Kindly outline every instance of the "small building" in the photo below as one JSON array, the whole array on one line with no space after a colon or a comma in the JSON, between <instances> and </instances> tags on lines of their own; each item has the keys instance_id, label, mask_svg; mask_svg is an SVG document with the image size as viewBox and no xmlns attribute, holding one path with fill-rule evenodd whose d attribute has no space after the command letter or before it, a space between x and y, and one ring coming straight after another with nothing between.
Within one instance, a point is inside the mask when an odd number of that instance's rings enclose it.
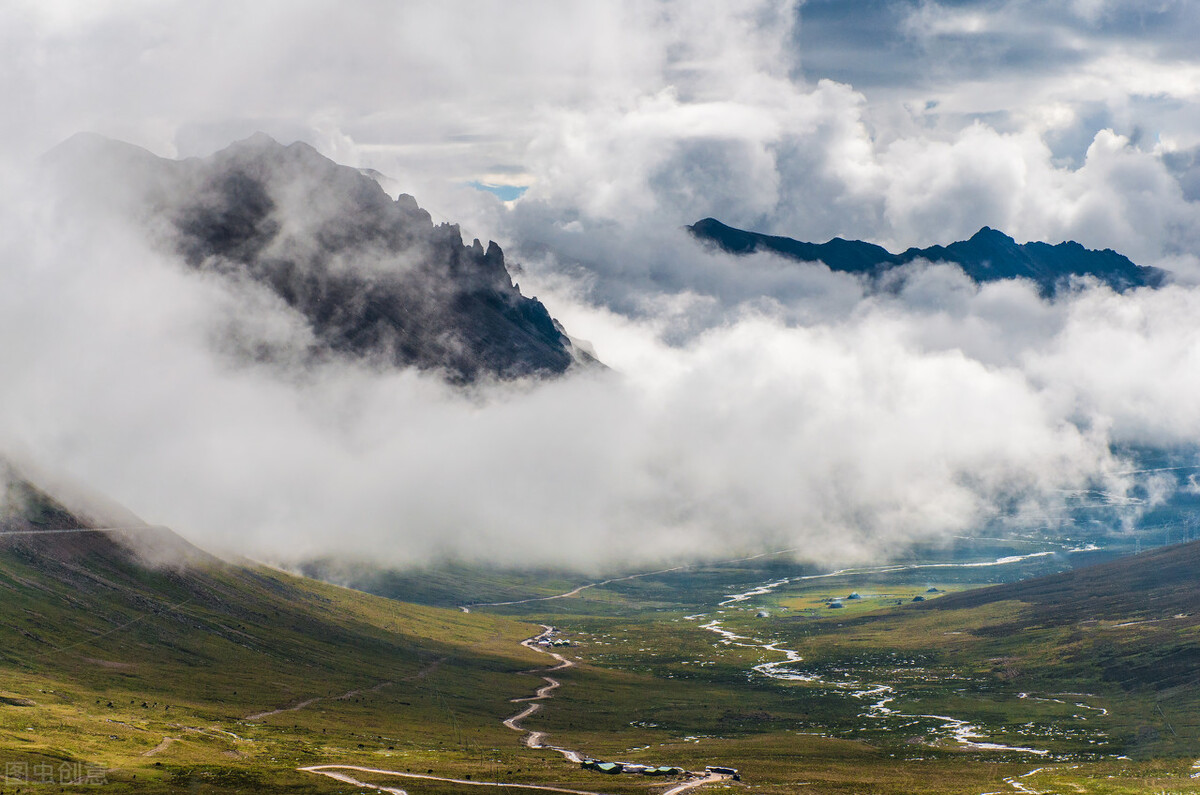
<instances>
[{"instance_id":1,"label":"small building","mask_svg":"<svg viewBox=\"0 0 1200 795\"><path fill-rule=\"evenodd\" d=\"M843 608L844 604L839 601L833 601L828 604L829 609Z\"/></svg>"},{"instance_id":2,"label":"small building","mask_svg":"<svg viewBox=\"0 0 1200 795\"><path fill-rule=\"evenodd\" d=\"M853 600L858 600L862 598L858 592L852 592L846 599Z\"/></svg>"},{"instance_id":3,"label":"small building","mask_svg":"<svg viewBox=\"0 0 1200 795\"><path fill-rule=\"evenodd\" d=\"M622 764L614 762L601 762L596 764L595 769L603 773L612 774L618 774L623 772L624 768Z\"/></svg>"},{"instance_id":4,"label":"small building","mask_svg":"<svg viewBox=\"0 0 1200 795\"><path fill-rule=\"evenodd\" d=\"M761 618L765 618L770 617L770 613L766 610L759 610L756 615L756 617Z\"/></svg>"},{"instance_id":5,"label":"small building","mask_svg":"<svg viewBox=\"0 0 1200 795\"><path fill-rule=\"evenodd\" d=\"M934 587L931 587L927 589L926 593L932 594L941 593L941 592L938 588Z\"/></svg>"},{"instance_id":6,"label":"small building","mask_svg":"<svg viewBox=\"0 0 1200 795\"><path fill-rule=\"evenodd\" d=\"M915 602L922 602L926 600L924 596L918 595L914 597L913 597L912 601Z\"/></svg>"}]
</instances>

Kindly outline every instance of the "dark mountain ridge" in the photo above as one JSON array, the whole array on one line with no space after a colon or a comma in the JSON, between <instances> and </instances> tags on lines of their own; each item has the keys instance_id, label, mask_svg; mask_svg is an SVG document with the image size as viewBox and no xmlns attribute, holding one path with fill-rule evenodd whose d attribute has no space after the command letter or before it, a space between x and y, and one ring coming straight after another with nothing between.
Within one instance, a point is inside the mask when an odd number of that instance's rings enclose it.
<instances>
[{"instance_id":1,"label":"dark mountain ridge","mask_svg":"<svg viewBox=\"0 0 1200 795\"><path fill-rule=\"evenodd\" d=\"M305 143L283 146L261 132L203 159L167 160L130 145L91 135L76 136L49 153L45 159L73 200L114 209L145 224L161 246L182 257L190 268L270 292L303 318L313 337L308 357L347 356L380 365L440 370L452 381L466 383L485 377L512 378L559 375L587 355L578 352L541 302L522 295L509 274L501 248L495 242L464 244L458 225L438 224L407 194L392 200L376 181L352 168L336 164ZM243 354L262 359L279 358L270 346L243 341Z\"/></svg>"},{"instance_id":2,"label":"dark mountain ridge","mask_svg":"<svg viewBox=\"0 0 1200 795\"><path fill-rule=\"evenodd\" d=\"M713 218L705 218L687 228L697 239L733 254L748 254L758 251L768 251L800 262L822 262L834 271L863 275L875 281L894 269L918 260L956 264L977 283L1020 278L1034 280L1043 296L1051 296L1068 287L1075 278L1092 277L1119 292L1139 287L1160 287L1166 279L1166 272L1156 268L1139 266L1117 252L1107 249L1100 251L1087 249L1072 240L1054 245L1041 242L1018 243L1003 233L985 226L968 240L921 249L914 247L896 255L877 245L861 241L838 238L819 244L751 232L728 226Z\"/></svg>"}]
</instances>

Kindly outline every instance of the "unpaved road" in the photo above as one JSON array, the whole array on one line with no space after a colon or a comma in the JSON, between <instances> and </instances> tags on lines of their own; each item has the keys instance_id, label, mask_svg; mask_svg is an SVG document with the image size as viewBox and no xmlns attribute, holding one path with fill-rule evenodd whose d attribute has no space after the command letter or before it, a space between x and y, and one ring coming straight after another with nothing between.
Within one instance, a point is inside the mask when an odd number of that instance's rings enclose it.
<instances>
[{"instance_id":1,"label":"unpaved road","mask_svg":"<svg viewBox=\"0 0 1200 795\"><path fill-rule=\"evenodd\" d=\"M181 738L175 737L167 737L165 736L161 742L153 748L141 754L146 757L153 756L165 750L173 743L182 741Z\"/></svg>"},{"instance_id":2,"label":"unpaved road","mask_svg":"<svg viewBox=\"0 0 1200 795\"><path fill-rule=\"evenodd\" d=\"M345 770L414 779L483 787L499 787L554 792L569 795L607 795L599 792L556 787L547 785L525 784L506 782L483 782L421 774L408 773L350 765L317 765L298 768L299 771L323 775L351 785L370 788L396 795L409 795L405 790L361 781L346 773L337 772ZM717 774L707 774L706 776L681 783L662 793L662 795L677 795L690 789L706 784L727 780L728 776Z\"/></svg>"},{"instance_id":3,"label":"unpaved road","mask_svg":"<svg viewBox=\"0 0 1200 795\"><path fill-rule=\"evenodd\" d=\"M82 528L69 528L34 530L10 530L0 531L0 537L22 535L44 535L86 533L121 533L170 530L166 526L156 525L140 525L136 526Z\"/></svg>"},{"instance_id":4,"label":"unpaved road","mask_svg":"<svg viewBox=\"0 0 1200 795\"><path fill-rule=\"evenodd\" d=\"M368 692L375 692L395 683L391 681L384 681L367 688L354 689L337 696L308 698L291 706L255 713L247 716L241 720L252 721L284 713L303 709L323 700L347 700L355 696ZM423 679L444 661L440 657L410 676L404 677L398 681L411 681Z\"/></svg>"},{"instance_id":5,"label":"unpaved road","mask_svg":"<svg viewBox=\"0 0 1200 795\"><path fill-rule=\"evenodd\" d=\"M279 708L267 711L256 713L246 716L243 720L252 721L288 712L301 710L326 699L325 697L315 697L300 702L292 706ZM369 688L363 688L352 690L337 696L330 696L328 700L347 700L364 692L379 690L394 683L389 681L379 683Z\"/></svg>"},{"instance_id":6,"label":"unpaved road","mask_svg":"<svg viewBox=\"0 0 1200 795\"><path fill-rule=\"evenodd\" d=\"M672 572L688 568L687 564L665 569L619 577L582 585L564 593L547 596L526 598L519 600L491 603L476 603L458 607L462 612L469 613L471 607L482 607L515 605L533 602L573 597L586 589L603 586L611 583ZM798 548L787 548L748 556L721 561L717 563L734 563L748 561L795 551Z\"/></svg>"},{"instance_id":7,"label":"unpaved road","mask_svg":"<svg viewBox=\"0 0 1200 795\"><path fill-rule=\"evenodd\" d=\"M484 607L516 605L539 601L543 601L573 597L586 589L603 586L615 582L672 572L686 568L686 566L677 566L671 568L649 572L645 572L582 585L563 593L539 597L533 597L519 600L489 603L478 603L458 607L462 612L469 613L471 607Z\"/></svg>"},{"instance_id":8,"label":"unpaved road","mask_svg":"<svg viewBox=\"0 0 1200 795\"><path fill-rule=\"evenodd\" d=\"M298 768L300 771L324 775L354 786L368 787L397 795L408 795L404 790L359 781L348 775L336 772L340 770L347 770L412 779L452 783L469 786L514 788L563 793L570 795L606 795L605 793L556 787L545 785L512 783L508 782L486 782L401 772L350 765L318 765Z\"/></svg>"},{"instance_id":9,"label":"unpaved road","mask_svg":"<svg viewBox=\"0 0 1200 795\"><path fill-rule=\"evenodd\" d=\"M547 733L527 729L520 725L522 721L540 710L542 706L540 702L552 698L554 692L562 683L547 674L575 666L573 661L561 655L538 646L538 642L555 632L552 626L542 625L544 632L521 642L524 647L555 658L556 664L550 667L534 669L524 672L533 675L539 675L547 683L536 690L535 695L510 699L511 703L528 703L523 709L502 721L503 725L512 730L524 733L523 744L532 750L552 750L562 755L567 761L578 764L584 761L585 756L574 750L544 743ZM364 782L343 771L353 771L404 778L482 787L500 787L562 793L569 795L607 795L601 792L564 788L547 785L476 781L340 764L327 764L296 768L300 771L326 776L350 785L369 788L395 795L409 795L404 789ZM703 785L731 779L729 775L707 772L703 775L689 774L694 776L669 788L661 795L677 795ZM313 699L289 709L297 709L320 699ZM276 714L285 710L276 710L262 715Z\"/></svg>"},{"instance_id":10,"label":"unpaved road","mask_svg":"<svg viewBox=\"0 0 1200 795\"><path fill-rule=\"evenodd\" d=\"M527 732L523 744L532 749L544 749L553 750L561 754L569 761L577 764L585 760L585 755L573 750L543 743L546 733L526 729L519 725L521 721L538 711L542 705L537 703L532 703L520 712L502 721L505 726L516 731ZM554 652L549 651L537 645L538 641L549 636L554 631L551 626L541 625L545 631L541 634L523 641L522 645L541 653L548 654L558 661L557 665L544 669L535 669L525 673L536 674L549 673L574 666L574 662ZM668 790L662 795L675 795L706 784L730 779L729 775L713 773L706 773L679 783ZM560 682L552 677L543 675L546 685L538 689L535 696L510 699L514 703L538 701L552 698L554 690L561 686Z\"/></svg>"},{"instance_id":11,"label":"unpaved road","mask_svg":"<svg viewBox=\"0 0 1200 795\"><path fill-rule=\"evenodd\" d=\"M732 777L724 774L711 773L707 773L703 776L680 783L663 793L662 795L674 795L707 784L728 780Z\"/></svg>"},{"instance_id":12,"label":"unpaved road","mask_svg":"<svg viewBox=\"0 0 1200 795\"><path fill-rule=\"evenodd\" d=\"M576 751L543 743L547 733L525 729L519 725L521 721L540 710L542 705L538 703L530 703L526 708L503 721L503 725L512 730L527 733L522 742L529 748L555 750L570 762L579 763L585 758ZM565 669L574 666L574 662L558 654L539 647L537 642L553 633L553 627L542 625L544 631L540 635L522 641L522 645L532 650L549 655L559 662L555 666L543 669L534 669L524 673L533 674L545 674ZM543 675L543 679L547 684L537 689L534 696L510 699L511 703L536 702L553 698L553 691L561 686L560 682L552 677Z\"/></svg>"}]
</instances>

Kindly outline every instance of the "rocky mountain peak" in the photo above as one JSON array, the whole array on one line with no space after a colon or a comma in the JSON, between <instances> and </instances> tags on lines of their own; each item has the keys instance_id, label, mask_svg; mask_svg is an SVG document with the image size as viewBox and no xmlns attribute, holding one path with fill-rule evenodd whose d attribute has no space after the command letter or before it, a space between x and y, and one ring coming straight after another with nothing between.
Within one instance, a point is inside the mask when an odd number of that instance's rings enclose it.
<instances>
[{"instance_id":1,"label":"rocky mountain peak","mask_svg":"<svg viewBox=\"0 0 1200 795\"><path fill-rule=\"evenodd\" d=\"M95 136L74 138L47 156L47 161L68 184L87 187L117 182L123 186L123 210L169 232L164 242L193 269L273 293L310 326L315 344L308 357L350 357L384 365L441 371L451 382L558 375L582 358L540 301L522 295L512 282L496 242L464 244L458 224L436 224L411 195L403 194L393 201L373 178L330 160L305 143L282 144L259 132L210 156L176 161L159 158L139 148ZM95 201L107 202L105 190L92 190Z\"/></svg>"}]
</instances>

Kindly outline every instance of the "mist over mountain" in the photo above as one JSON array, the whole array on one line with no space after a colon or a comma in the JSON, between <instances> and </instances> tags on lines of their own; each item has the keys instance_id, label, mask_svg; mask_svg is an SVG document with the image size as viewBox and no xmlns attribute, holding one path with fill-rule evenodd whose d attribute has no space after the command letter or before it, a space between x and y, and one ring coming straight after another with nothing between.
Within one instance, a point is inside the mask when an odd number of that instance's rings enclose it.
<instances>
[{"instance_id":1,"label":"mist over mountain","mask_svg":"<svg viewBox=\"0 0 1200 795\"><path fill-rule=\"evenodd\" d=\"M1100 251L1087 249L1072 240L1053 245L1042 242L1019 244L1005 233L984 226L968 240L922 248L912 247L899 254L894 254L875 244L836 237L825 243L817 244L737 229L712 218L705 218L688 227L692 235L729 253L743 255L764 251L802 262L822 262L833 271L867 276L877 284L900 266L919 261L958 265L976 284L1011 279L1029 279L1036 283L1042 296L1053 296L1081 278L1090 277L1120 293L1138 287L1160 287L1165 281L1168 273L1158 268L1138 266L1124 256L1110 249Z\"/></svg>"},{"instance_id":2,"label":"mist over mountain","mask_svg":"<svg viewBox=\"0 0 1200 795\"><path fill-rule=\"evenodd\" d=\"M159 158L139 148L94 135L77 135L48 154L45 160L76 201L102 203L147 225L161 248L179 255L189 268L257 293L297 314L310 338L295 334L280 342L236 328L224 337L224 346L256 362L350 357L373 365L442 371L452 382L465 383L486 377L509 378L560 375L578 359L570 341L540 301L523 296L509 274L501 248L494 242L464 244L457 224L435 224L412 196L403 193L394 201L375 180L353 168L338 165L303 142L285 146L261 133L204 158L177 161Z\"/></svg>"},{"instance_id":3,"label":"mist over mountain","mask_svg":"<svg viewBox=\"0 0 1200 795\"><path fill-rule=\"evenodd\" d=\"M93 527L91 518L78 516L60 502L26 479L7 461L0 459L0 533L25 532Z\"/></svg>"},{"instance_id":4,"label":"mist over mountain","mask_svg":"<svg viewBox=\"0 0 1200 795\"><path fill-rule=\"evenodd\" d=\"M459 228L437 224L409 197L392 198L361 170L337 165L308 146L254 136L203 158L172 160L108 139L84 134L48 153L39 172L9 195L34 198L6 219L1 322L5 339L0 397L8 409L0 432L45 462L204 546L286 564L326 557L394 565L446 560L600 569L788 548L807 559L833 564L892 558L914 544L939 544L958 534L1025 532L1091 544L1172 521L1192 495L1200 414L1194 404L1197 292L1181 283L1118 292L1096 279L1048 298L1031 279L974 280L958 265L917 260L876 278L819 267L788 267L770 250L742 256L699 241L660 207L629 228L527 198L496 208L500 238L523 262L522 277L611 369L588 366L541 304L519 293L498 246L464 245Z\"/></svg>"}]
</instances>

